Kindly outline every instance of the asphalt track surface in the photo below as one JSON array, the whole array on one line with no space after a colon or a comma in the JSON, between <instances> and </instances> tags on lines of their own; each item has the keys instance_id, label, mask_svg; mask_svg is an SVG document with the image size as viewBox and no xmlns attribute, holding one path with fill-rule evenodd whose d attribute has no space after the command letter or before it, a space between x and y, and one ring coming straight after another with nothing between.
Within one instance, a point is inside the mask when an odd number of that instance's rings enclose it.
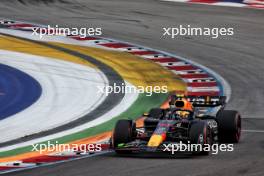
<instances>
[{"instance_id":1,"label":"asphalt track surface","mask_svg":"<svg viewBox=\"0 0 264 176\"><path fill-rule=\"evenodd\" d=\"M173 158L158 156L141 156L118 157L111 153L107 155L100 156L23 171L6 175L23 176L21 175L39 176L54 175L58 176L109 175L121 176L126 175L187 175L191 176L228 175L264 176L264 119L263 114L264 100L264 85L263 81L264 71L264 47L264 11L260 10L237 8L163 2L155 0L78 0L43 1L29 0L1 0L0 5L0 16L13 19L31 21L44 24L68 26L73 27L102 27L104 36L131 42L176 54L198 62L212 69L224 77L232 87L232 96L227 109L235 109L241 112L243 118L243 130L261 130L257 132L243 132L240 144L235 145L235 152L225 152L207 157L179 157ZM234 27L234 36L211 39L207 37L179 37L175 39L163 38L163 27L172 27L180 24L188 24L200 27L215 27L219 26Z\"/></svg>"}]
</instances>

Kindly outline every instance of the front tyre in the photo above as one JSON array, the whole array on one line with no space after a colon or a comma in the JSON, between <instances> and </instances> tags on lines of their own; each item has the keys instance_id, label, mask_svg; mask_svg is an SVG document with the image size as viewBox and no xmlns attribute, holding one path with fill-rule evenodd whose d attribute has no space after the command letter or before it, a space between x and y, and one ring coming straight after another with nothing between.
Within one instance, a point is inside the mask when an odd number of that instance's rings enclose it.
<instances>
[{"instance_id":1,"label":"front tyre","mask_svg":"<svg viewBox=\"0 0 264 176\"><path fill-rule=\"evenodd\" d=\"M130 153L130 151L123 150L119 150L118 147L118 145L123 144L125 144L132 141L133 139L134 124L132 120L119 120L116 124L116 125L113 132L112 139L112 145L116 153L121 154Z\"/></svg>"}]
</instances>

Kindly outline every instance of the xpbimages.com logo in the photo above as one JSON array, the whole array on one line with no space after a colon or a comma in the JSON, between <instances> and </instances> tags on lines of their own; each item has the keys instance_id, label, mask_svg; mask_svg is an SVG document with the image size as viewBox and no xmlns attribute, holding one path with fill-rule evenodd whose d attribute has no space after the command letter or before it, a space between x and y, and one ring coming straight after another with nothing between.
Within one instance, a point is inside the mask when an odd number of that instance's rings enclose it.
<instances>
[{"instance_id":1,"label":"xpbimages.com logo","mask_svg":"<svg viewBox=\"0 0 264 176\"><path fill-rule=\"evenodd\" d=\"M98 152L102 151L102 145L100 144L65 144L61 144L57 141L53 142L49 141L46 143L42 143L32 144L32 150L30 151L38 152L41 154L45 153L46 152L58 152L73 151L77 151L82 153L93 152Z\"/></svg>"},{"instance_id":2,"label":"xpbimages.com logo","mask_svg":"<svg viewBox=\"0 0 264 176\"><path fill-rule=\"evenodd\" d=\"M80 36L80 38L84 38L88 36L98 36L102 35L102 28L98 27L94 28L93 27L87 28L84 27L80 28L68 28L60 27L57 25L54 26L56 27L52 27L49 25L46 27L36 27L32 28L32 33L31 35L39 36L40 39L44 37L43 36Z\"/></svg>"},{"instance_id":3,"label":"xpbimages.com logo","mask_svg":"<svg viewBox=\"0 0 264 176\"><path fill-rule=\"evenodd\" d=\"M97 93L101 93L106 95L107 96L112 93L117 93L129 94L134 93L138 94L140 93L144 93L147 95L145 96L150 96L154 93L168 93L168 87L166 86L140 86L126 85L125 83L119 84L114 83L112 86L97 86L98 90Z\"/></svg>"},{"instance_id":4,"label":"xpbimages.com logo","mask_svg":"<svg viewBox=\"0 0 264 176\"><path fill-rule=\"evenodd\" d=\"M163 33L162 37L166 37L174 39L175 38L178 36L207 36L212 38L215 39L219 38L221 36L230 36L234 35L234 28L228 27L230 28L222 27L212 27L214 28L208 27L194 27L190 25L178 25L180 26L167 27L163 27Z\"/></svg>"},{"instance_id":5,"label":"xpbimages.com logo","mask_svg":"<svg viewBox=\"0 0 264 176\"><path fill-rule=\"evenodd\" d=\"M220 152L218 151L225 152L229 152L234 151L234 145L232 144L211 144L213 145L207 144L191 144L189 140L187 144L180 141L179 143L171 144L163 144L164 149L162 150L165 152L170 152L173 154L174 154L178 152L202 152L200 151L208 152L212 152L212 154L217 154Z\"/></svg>"}]
</instances>

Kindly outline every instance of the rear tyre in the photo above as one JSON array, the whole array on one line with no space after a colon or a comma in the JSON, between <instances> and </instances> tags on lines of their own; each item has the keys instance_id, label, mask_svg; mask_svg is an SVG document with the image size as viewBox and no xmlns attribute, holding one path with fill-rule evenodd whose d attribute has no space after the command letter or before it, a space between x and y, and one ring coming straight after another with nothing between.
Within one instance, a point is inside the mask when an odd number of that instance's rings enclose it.
<instances>
[{"instance_id":1,"label":"rear tyre","mask_svg":"<svg viewBox=\"0 0 264 176\"><path fill-rule=\"evenodd\" d=\"M231 110L224 110L218 113L220 114L217 115L218 129L218 134L219 142L222 143L238 143L240 139L241 133L241 116L237 111Z\"/></svg>"},{"instance_id":2,"label":"rear tyre","mask_svg":"<svg viewBox=\"0 0 264 176\"><path fill-rule=\"evenodd\" d=\"M208 126L206 122L202 121L198 121L191 126L189 134L191 144L201 144L196 146L198 147L195 150L194 148L192 149L196 151L193 151L194 156L195 155L209 155L210 153L210 148L207 147L209 147L211 146L213 142L212 137L212 133L209 126ZM208 149L204 150L206 148Z\"/></svg>"},{"instance_id":3,"label":"rear tyre","mask_svg":"<svg viewBox=\"0 0 264 176\"><path fill-rule=\"evenodd\" d=\"M134 128L133 121L131 120L119 120L116 124L116 126L115 126L112 138L112 145L116 153L121 154L129 153L132 151L122 150L118 150L118 145L127 143L132 141L133 139L133 134Z\"/></svg>"}]
</instances>

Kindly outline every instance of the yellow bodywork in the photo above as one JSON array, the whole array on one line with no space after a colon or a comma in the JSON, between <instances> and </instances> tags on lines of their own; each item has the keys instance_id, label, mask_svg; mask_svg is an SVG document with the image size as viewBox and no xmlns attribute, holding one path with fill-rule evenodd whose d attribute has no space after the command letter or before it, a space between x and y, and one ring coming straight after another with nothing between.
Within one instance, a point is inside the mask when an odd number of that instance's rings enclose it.
<instances>
[{"instance_id":1,"label":"yellow bodywork","mask_svg":"<svg viewBox=\"0 0 264 176\"><path fill-rule=\"evenodd\" d=\"M147 145L149 147L157 147L163 142L164 138L162 135L159 135L155 134L153 135L152 135Z\"/></svg>"}]
</instances>

